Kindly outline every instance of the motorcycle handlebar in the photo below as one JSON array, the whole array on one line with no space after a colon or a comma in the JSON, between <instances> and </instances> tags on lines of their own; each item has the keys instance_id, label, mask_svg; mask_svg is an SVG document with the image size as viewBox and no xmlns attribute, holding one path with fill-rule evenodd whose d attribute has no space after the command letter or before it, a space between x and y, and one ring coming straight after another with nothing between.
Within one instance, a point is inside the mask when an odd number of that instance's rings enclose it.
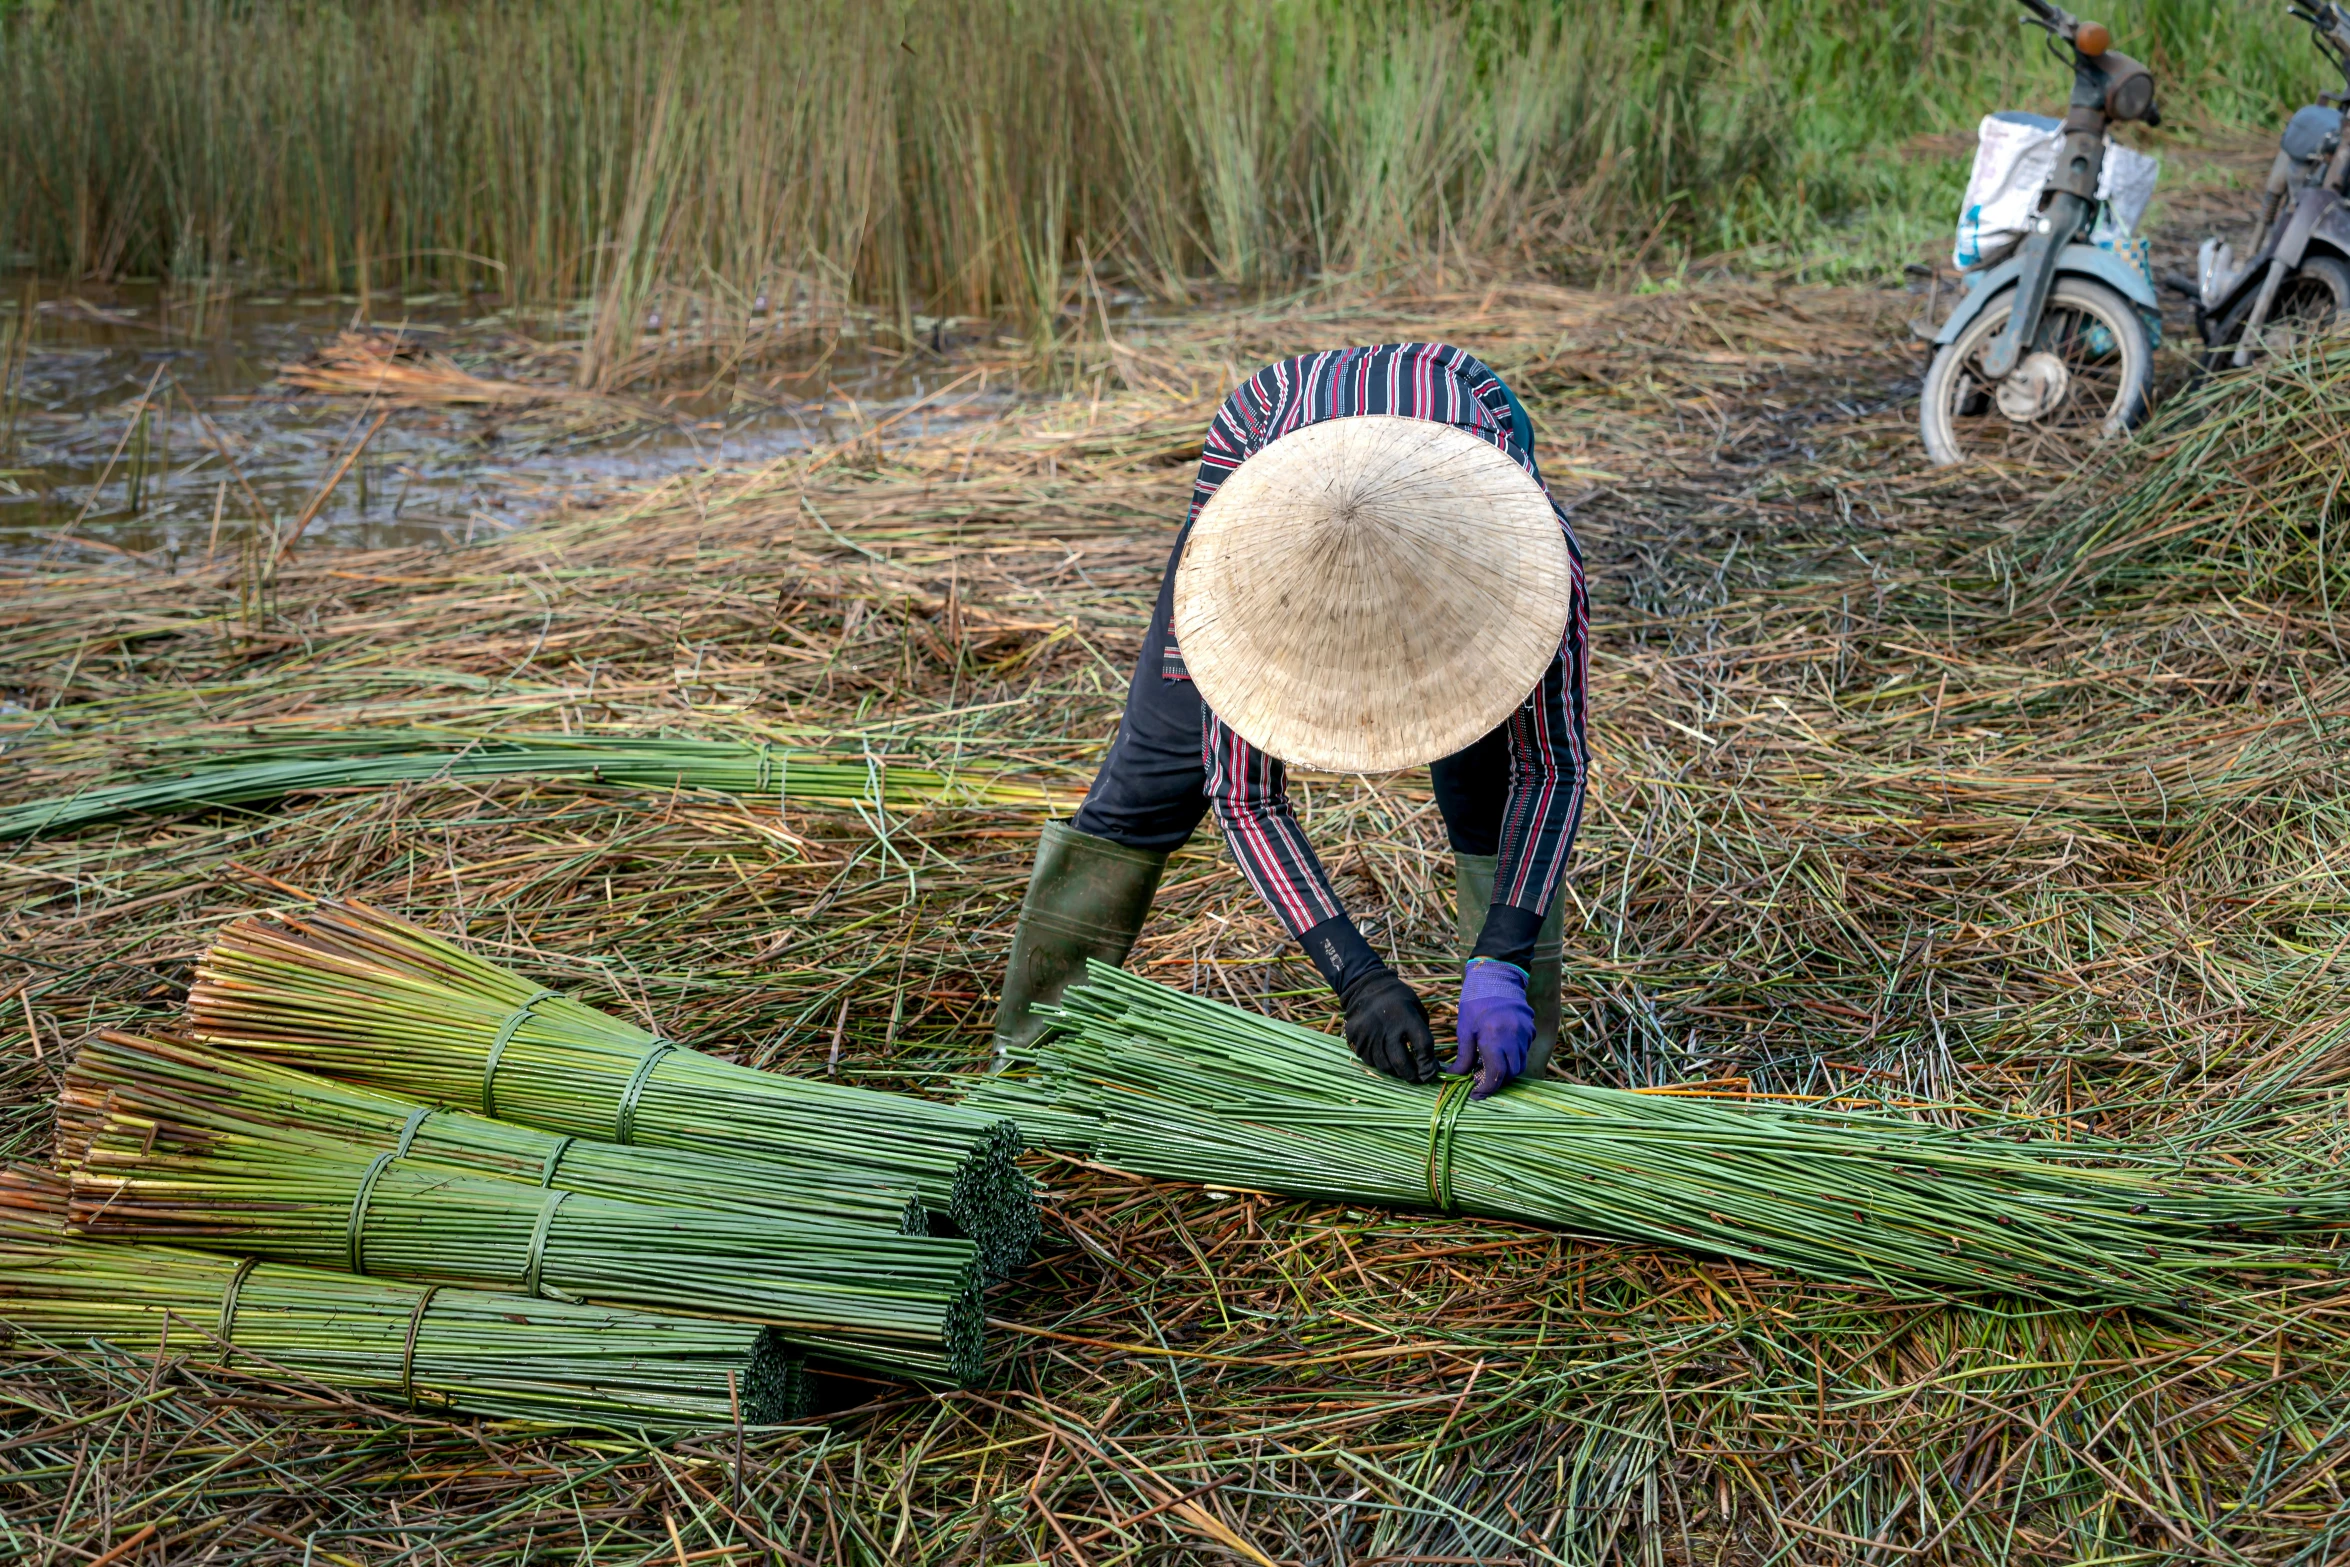
<instances>
[{"instance_id":1,"label":"motorcycle handlebar","mask_svg":"<svg viewBox=\"0 0 2350 1567\"><path fill-rule=\"evenodd\" d=\"M2082 21L2047 0L2019 0L2027 12L2026 23L2039 26L2071 47L2076 76L2076 93L2101 80L2106 113L2116 119L2136 119L2153 127L2160 124L2159 112L2153 102L2154 84L2145 67L2111 51L2111 34L2103 24ZM2292 7L2322 6L2329 15L2342 16L2350 28L2350 18L2330 0L2287 0Z\"/></svg>"},{"instance_id":2,"label":"motorcycle handlebar","mask_svg":"<svg viewBox=\"0 0 2350 1567\"><path fill-rule=\"evenodd\" d=\"M2291 15L2310 26L2322 39L2338 49L2350 48L2350 14L2329 0L2296 0L2288 6Z\"/></svg>"},{"instance_id":3,"label":"motorcycle handlebar","mask_svg":"<svg viewBox=\"0 0 2350 1567\"><path fill-rule=\"evenodd\" d=\"M2068 42L2072 42L2078 27L2077 19L2047 0L2020 0L2030 15L2027 19L2032 24L2041 26Z\"/></svg>"},{"instance_id":4,"label":"motorcycle handlebar","mask_svg":"<svg viewBox=\"0 0 2350 1567\"><path fill-rule=\"evenodd\" d=\"M2330 0L2289 0L2289 14L2311 27L2314 45L2324 54L2350 79L2350 13ZM2321 99L2329 99L2328 95L2320 94Z\"/></svg>"}]
</instances>

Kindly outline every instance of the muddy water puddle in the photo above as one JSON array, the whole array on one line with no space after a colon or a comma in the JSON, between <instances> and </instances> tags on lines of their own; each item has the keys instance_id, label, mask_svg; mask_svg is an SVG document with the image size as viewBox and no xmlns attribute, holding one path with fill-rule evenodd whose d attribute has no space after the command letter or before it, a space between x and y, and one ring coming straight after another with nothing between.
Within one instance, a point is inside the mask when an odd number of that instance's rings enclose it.
<instances>
[{"instance_id":1,"label":"muddy water puddle","mask_svg":"<svg viewBox=\"0 0 2350 1567\"><path fill-rule=\"evenodd\" d=\"M578 331L565 344L562 320L517 321L457 295L372 296L363 313L355 296L283 294L194 301L152 286L68 290L18 281L0 284L0 558L96 558L129 553L169 569L301 529L297 549L351 549L461 542L697 466L762 462L891 421L896 434L914 436L999 410L1007 399L937 352L896 352L862 336L794 337L787 348L738 360L739 347L679 352L660 386L634 386L616 399L583 399L567 387ZM313 361L340 342L427 360L445 382L458 375L546 392L544 402L414 401L363 394L320 396L289 385L284 367ZM931 333L951 356L953 335Z\"/></svg>"}]
</instances>

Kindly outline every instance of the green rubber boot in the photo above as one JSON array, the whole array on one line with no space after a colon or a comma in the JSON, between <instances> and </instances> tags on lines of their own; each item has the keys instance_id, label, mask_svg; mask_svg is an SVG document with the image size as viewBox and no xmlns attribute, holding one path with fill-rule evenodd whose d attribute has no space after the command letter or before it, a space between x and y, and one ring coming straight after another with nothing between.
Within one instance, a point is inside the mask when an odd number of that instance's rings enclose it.
<instances>
[{"instance_id":1,"label":"green rubber boot","mask_svg":"<svg viewBox=\"0 0 2350 1567\"><path fill-rule=\"evenodd\" d=\"M1030 1045L1045 1030L1046 1020L1033 1015L1032 1008L1057 1002L1067 984L1081 977L1087 958L1122 965L1138 936L1169 856L1166 852L1133 849L1080 831L1062 821L1046 824L1010 953L994 1028L995 1055L1000 1067L1009 1051Z\"/></svg>"},{"instance_id":2,"label":"green rubber boot","mask_svg":"<svg viewBox=\"0 0 2350 1567\"><path fill-rule=\"evenodd\" d=\"M1564 892L1562 887L1539 930L1529 967L1528 997L1535 1015L1536 1027L1524 1075L1530 1079L1543 1076L1557 1038L1560 1026ZM1491 901L1498 857L1456 853L1456 912L1461 954L1464 964L1480 936Z\"/></svg>"}]
</instances>

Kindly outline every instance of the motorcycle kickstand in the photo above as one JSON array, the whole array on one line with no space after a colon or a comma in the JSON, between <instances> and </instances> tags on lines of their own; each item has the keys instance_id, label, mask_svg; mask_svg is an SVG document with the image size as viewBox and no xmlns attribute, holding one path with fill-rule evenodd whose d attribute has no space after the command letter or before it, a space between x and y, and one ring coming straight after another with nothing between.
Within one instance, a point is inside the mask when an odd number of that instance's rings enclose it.
<instances>
[{"instance_id":1,"label":"motorcycle kickstand","mask_svg":"<svg viewBox=\"0 0 2350 1567\"><path fill-rule=\"evenodd\" d=\"M2241 368L2250 364L2255 336L2263 327L2288 268L2282 258L2272 257L2259 294L2240 331L2231 360L2232 367Z\"/></svg>"}]
</instances>

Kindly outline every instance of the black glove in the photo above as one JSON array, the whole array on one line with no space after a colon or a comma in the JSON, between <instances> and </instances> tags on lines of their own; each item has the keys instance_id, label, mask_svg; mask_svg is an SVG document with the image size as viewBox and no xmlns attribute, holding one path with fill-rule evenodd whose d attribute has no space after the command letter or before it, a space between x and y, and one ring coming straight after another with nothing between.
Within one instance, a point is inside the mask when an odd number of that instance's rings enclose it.
<instances>
[{"instance_id":1,"label":"black glove","mask_svg":"<svg viewBox=\"0 0 2350 1567\"><path fill-rule=\"evenodd\" d=\"M1351 1049L1363 1063L1389 1076L1411 1083L1430 1083L1439 1073L1430 1022L1419 996L1390 969L1381 964L1355 977L1340 993L1345 1019L1345 1033Z\"/></svg>"}]
</instances>

